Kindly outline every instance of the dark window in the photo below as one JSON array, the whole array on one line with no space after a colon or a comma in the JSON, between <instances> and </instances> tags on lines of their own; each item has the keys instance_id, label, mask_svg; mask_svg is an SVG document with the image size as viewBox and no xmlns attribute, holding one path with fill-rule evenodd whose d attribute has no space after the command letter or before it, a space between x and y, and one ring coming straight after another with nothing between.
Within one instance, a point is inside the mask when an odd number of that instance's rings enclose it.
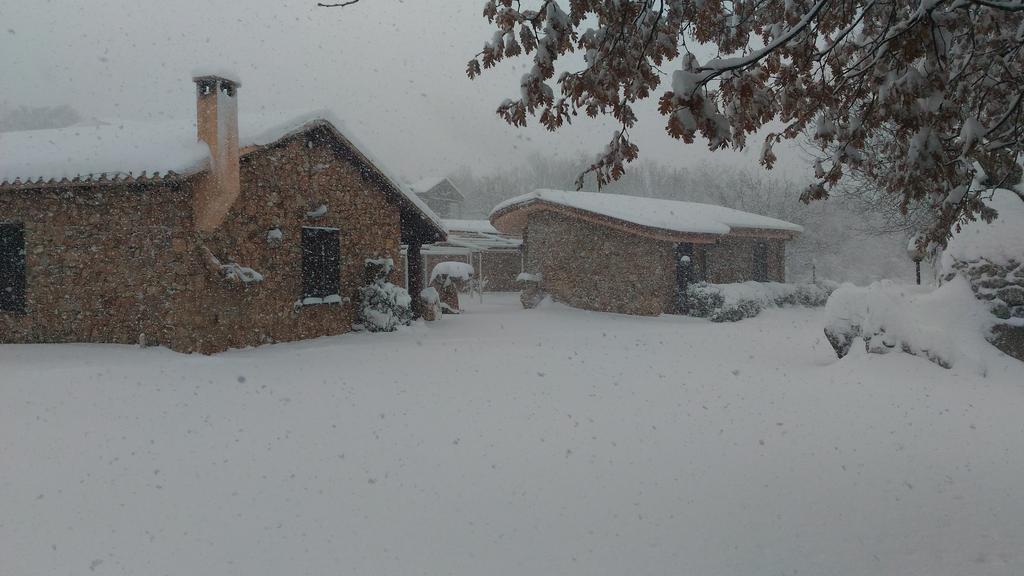
<instances>
[{"instance_id":1,"label":"dark window","mask_svg":"<svg viewBox=\"0 0 1024 576\"><path fill-rule=\"evenodd\" d=\"M753 248L753 280L763 282L768 281L768 245L764 242L755 242Z\"/></svg>"},{"instance_id":2,"label":"dark window","mask_svg":"<svg viewBox=\"0 0 1024 576\"><path fill-rule=\"evenodd\" d=\"M322 298L340 293L340 248L339 233L338 229L316 228L302 228L302 252L303 298Z\"/></svg>"},{"instance_id":3,"label":"dark window","mask_svg":"<svg viewBox=\"0 0 1024 576\"><path fill-rule=\"evenodd\" d=\"M24 227L21 223L0 223L0 311L25 312L25 287L26 283Z\"/></svg>"}]
</instances>

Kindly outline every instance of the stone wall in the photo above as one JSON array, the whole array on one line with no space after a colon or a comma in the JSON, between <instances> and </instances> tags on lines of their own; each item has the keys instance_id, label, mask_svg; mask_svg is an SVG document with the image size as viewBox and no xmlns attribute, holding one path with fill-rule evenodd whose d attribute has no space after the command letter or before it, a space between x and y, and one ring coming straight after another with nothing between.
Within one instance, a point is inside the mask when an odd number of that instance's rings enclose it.
<instances>
[{"instance_id":1,"label":"stone wall","mask_svg":"<svg viewBox=\"0 0 1024 576\"><path fill-rule=\"evenodd\" d=\"M543 274L542 288L556 299L580 308L645 315L675 312L676 270L675 243L638 236L550 211L540 211L530 214L525 236L525 271ZM767 281L785 282L785 249L783 240L726 237L713 244L695 244L693 253L694 277L718 284L752 281L754 270L754 244L759 241L767 244Z\"/></svg>"},{"instance_id":2,"label":"stone wall","mask_svg":"<svg viewBox=\"0 0 1024 576\"><path fill-rule=\"evenodd\" d=\"M190 258L191 214L191 191L187 184L165 183L160 185L137 183L61 189L9 190L0 192L0 221L23 222L25 229L26 273L26 313L0 312L0 343L23 342L95 342L136 343L143 332L158 340L175 340L175 306L189 286L184 270Z\"/></svg>"},{"instance_id":3,"label":"stone wall","mask_svg":"<svg viewBox=\"0 0 1024 576\"><path fill-rule=\"evenodd\" d=\"M960 273L968 280L976 297L987 304L992 314L998 319L987 339L1003 352L1024 362L1024 326L1019 325L1020 319L1024 319L1024 263L1012 260L1004 264L995 263L984 259L974 261L953 261L947 273L941 280L948 281Z\"/></svg>"},{"instance_id":4,"label":"stone wall","mask_svg":"<svg viewBox=\"0 0 1024 576\"><path fill-rule=\"evenodd\" d=\"M321 130L299 135L278 146L261 150L242 158L242 191L223 224L210 234L196 233L192 210L192 189L188 182L160 185L123 184L89 188L0 191L0 221L24 221L26 233L27 313L0 312L0 342L95 342L136 343L144 333L147 341L182 351L215 352L229 348L337 334L350 330L355 317L354 302L366 258L389 257L399 261L400 222L398 205L366 179L352 163L335 153ZM304 225L340 228L342 303L300 306L302 274L301 229ZM223 263L234 262L263 274L264 281L246 286L229 282L208 267L204 246ZM275 227L283 232L280 242L268 241L267 233ZM322 204L329 209L318 219L306 215ZM401 271L395 270L393 281L400 281Z\"/></svg>"},{"instance_id":5,"label":"stone wall","mask_svg":"<svg viewBox=\"0 0 1024 576\"><path fill-rule=\"evenodd\" d=\"M183 307L194 342L193 349L208 353L230 348L311 338L348 332L355 319L357 289L362 283L366 258L390 258L400 263L400 223L398 206L361 175L355 166L341 158L315 133L293 139L284 145L260 151L243 158L241 167L242 193L219 229L199 240L218 258L252 268L264 276L263 282L246 286L229 283L209 273L200 257L193 258L189 270L192 297ZM342 303L302 306L302 262L301 239L303 226L339 228ZM269 242L267 235L271 229L281 230L281 242ZM326 205L327 212L318 218L307 215ZM401 272L396 268L391 281L401 282Z\"/></svg>"},{"instance_id":6,"label":"stone wall","mask_svg":"<svg viewBox=\"0 0 1024 576\"><path fill-rule=\"evenodd\" d=\"M516 279L523 270L522 253L518 251L491 251L482 253L482 275L486 282L485 291L492 292L517 291L520 287Z\"/></svg>"},{"instance_id":7,"label":"stone wall","mask_svg":"<svg viewBox=\"0 0 1024 576\"><path fill-rule=\"evenodd\" d=\"M763 242L767 245L768 267L768 281L777 282L785 282L785 248L784 241L780 239L766 239L762 240L740 237L724 237L715 244L706 246L707 282L721 284L741 282L752 280L754 272L754 247L757 242Z\"/></svg>"},{"instance_id":8,"label":"stone wall","mask_svg":"<svg viewBox=\"0 0 1024 576\"><path fill-rule=\"evenodd\" d=\"M642 315L655 315L672 310L676 270L673 244L629 234L552 212L542 211L529 215L525 271L543 274L542 287L557 300L579 308Z\"/></svg>"}]
</instances>

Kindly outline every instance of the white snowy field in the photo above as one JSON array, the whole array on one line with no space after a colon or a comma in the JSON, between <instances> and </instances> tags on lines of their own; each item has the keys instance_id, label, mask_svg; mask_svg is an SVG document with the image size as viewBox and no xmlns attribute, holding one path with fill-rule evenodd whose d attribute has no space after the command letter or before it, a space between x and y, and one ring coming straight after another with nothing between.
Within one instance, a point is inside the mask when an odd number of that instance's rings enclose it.
<instances>
[{"instance_id":1,"label":"white snowy field","mask_svg":"<svg viewBox=\"0 0 1024 576\"><path fill-rule=\"evenodd\" d=\"M981 375L942 368L907 354L836 359L821 332L821 310L773 310L734 325L677 317L641 318L576 311L556 305L524 312L511 295L499 295L459 316L394 334L344 336L201 357L123 346L73 345L0 345L0 575L59 575L549 575L1018 575L1024 573L1024 368L1010 359Z\"/></svg>"}]
</instances>

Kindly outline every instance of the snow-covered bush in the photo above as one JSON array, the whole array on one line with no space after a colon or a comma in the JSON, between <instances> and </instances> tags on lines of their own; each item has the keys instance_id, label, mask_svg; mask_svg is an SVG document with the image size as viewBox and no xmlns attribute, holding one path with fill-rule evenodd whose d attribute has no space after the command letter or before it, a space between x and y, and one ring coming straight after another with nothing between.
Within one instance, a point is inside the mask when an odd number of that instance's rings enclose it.
<instances>
[{"instance_id":1,"label":"snow-covered bush","mask_svg":"<svg viewBox=\"0 0 1024 576\"><path fill-rule=\"evenodd\" d=\"M991 223L976 221L967 223L952 237L939 257L939 286L924 287L904 285L885 280L863 288L844 284L831 297L826 308L826 335L840 358L848 353L855 342L863 341L867 351L883 353L895 349L926 357L944 367L967 363L984 372L987 356L998 353L986 344L986 340L1011 356L1024 360L1024 203L1011 191L997 190L984 204L998 211L998 217Z\"/></svg>"},{"instance_id":2,"label":"snow-covered bush","mask_svg":"<svg viewBox=\"0 0 1024 576\"><path fill-rule=\"evenodd\" d=\"M715 322L733 322L756 316L765 308L793 306L819 307L825 304L835 285L827 282L796 284L751 281L742 283L728 284L713 284L702 282L689 285L687 293L690 316L706 317Z\"/></svg>"},{"instance_id":3,"label":"snow-covered bush","mask_svg":"<svg viewBox=\"0 0 1024 576\"><path fill-rule=\"evenodd\" d=\"M443 312L441 300L439 293L434 287L427 287L420 292L420 298L423 309L422 313L424 320L433 321L441 318Z\"/></svg>"},{"instance_id":4,"label":"snow-covered bush","mask_svg":"<svg viewBox=\"0 0 1024 576\"><path fill-rule=\"evenodd\" d=\"M410 296L406 290L387 281L388 277L395 267L391 258L384 259L367 259L365 271L366 284L359 288L358 320L362 329L372 332L394 332L399 326L410 324L413 314Z\"/></svg>"},{"instance_id":5,"label":"snow-covered bush","mask_svg":"<svg viewBox=\"0 0 1024 576\"><path fill-rule=\"evenodd\" d=\"M844 284L834 291L825 308L825 334L840 358L845 356L856 342L862 342L868 352L883 353L896 350L922 356L946 368L962 361L983 367L983 358L993 352L983 338L995 320L975 297L967 280L959 276L937 288L904 284L886 280L863 287Z\"/></svg>"}]
</instances>

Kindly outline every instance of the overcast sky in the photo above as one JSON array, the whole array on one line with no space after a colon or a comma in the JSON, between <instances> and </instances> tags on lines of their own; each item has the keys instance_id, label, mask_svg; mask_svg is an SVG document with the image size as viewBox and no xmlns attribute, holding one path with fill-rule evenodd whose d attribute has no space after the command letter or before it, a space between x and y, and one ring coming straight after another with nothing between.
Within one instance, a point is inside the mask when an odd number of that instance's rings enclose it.
<instances>
[{"instance_id":1,"label":"overcast sky","mask_svg":"<svg viewBox=\"0 0 1024 576\"><path fill-rule=\"evenodd\" d=\"M492 33L481 13L483 0L366 0L345 9L318 9L313 0L0 0L0 102L5 106L71 104L87 117L135 119L193 119L194 93L190 75L199 68L232 70L244 84L239 93L241 114L328 108L341 118L396 171L411 181L467 165L479 172L516 164L532 153L569 155L597 155L615 128L612 123L584 118L555 135L535 126L519 130L506 125L493 111L504 98L518 94L518 80L529 61L507 62L472 82L464 74L466 62ZM754 167L761 140L752 140L749 151L710 153L703 144L685 145L666 136L654 99L639 106L641 124L632 132L643 157L676 166L694 166L711 161ZM799 159L791 152L780 160L788 173L799 174Z\"/></svg>"}]
</instances>

